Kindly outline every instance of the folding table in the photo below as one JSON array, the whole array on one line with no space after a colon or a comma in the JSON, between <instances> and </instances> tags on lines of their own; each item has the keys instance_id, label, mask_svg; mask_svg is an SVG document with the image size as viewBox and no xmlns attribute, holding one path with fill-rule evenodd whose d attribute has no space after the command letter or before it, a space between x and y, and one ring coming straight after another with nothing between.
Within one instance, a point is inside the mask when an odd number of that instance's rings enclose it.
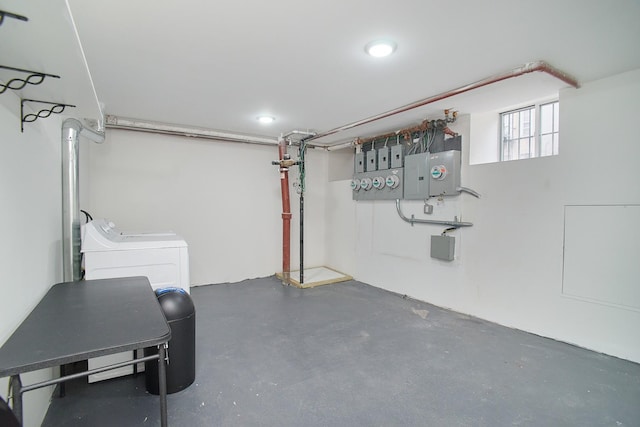
<instances>
[{"instance_id":1,"label":"folding table","mask_svg":"<svg viewBox=\"0 0 640 427\"><path fill-rule=\"evenodd\" d=\"M67 282L54 285L0 349L0 377L10 376L10 391L13 397L13 411L22 424L22 394L28 391L64 382L73 379L104 371L151 360L159 360L159 392L162 427L167 427L166 371L168 341L171 337L171 330L146 276L122 278ZM20 374L41 369L67 364L109 354L138 349L157 345L159 354L144 357L29 385L22 386Z\"/></svg>"}]
</instances>

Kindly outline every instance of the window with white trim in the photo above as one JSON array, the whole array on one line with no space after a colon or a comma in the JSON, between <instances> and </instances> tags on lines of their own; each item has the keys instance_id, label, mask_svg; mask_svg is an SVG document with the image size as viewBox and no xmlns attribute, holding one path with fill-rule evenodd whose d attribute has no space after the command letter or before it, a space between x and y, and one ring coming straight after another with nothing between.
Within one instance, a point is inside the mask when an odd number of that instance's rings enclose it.
<instances>
[{"instance_id":1,"label":"window with white trim","mask_svg":"<svg viewBox=\"0 0 640 427\"><path fill-rule=\"evenodd\" d=\"M559 101L534 105L501 113L500 118L501 125L500 136L500 160L504 161L524 159L558 154L559 140Z\"/></svg>"}]
</instances>

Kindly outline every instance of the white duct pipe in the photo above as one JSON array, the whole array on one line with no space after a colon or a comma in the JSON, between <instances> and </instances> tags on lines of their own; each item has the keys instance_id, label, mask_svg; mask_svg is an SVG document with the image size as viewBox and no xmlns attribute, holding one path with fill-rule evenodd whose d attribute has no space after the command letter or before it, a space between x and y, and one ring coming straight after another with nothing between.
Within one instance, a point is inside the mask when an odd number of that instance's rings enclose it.
<instances>
[{"instance_id":1,"label":"white duct pipe","mask_svg":"<svg viewBox=\"0 0 640 427\"><path fill-rule=\"evenodd\" d=\"M84 136L97 143L102 143L104 139L104 133L85 128L77 119L66 119L62 126L62 237L63 281L76 281L80 279L80 245L81 247L79 196L79 135Z\"/></svg>"},{"instance_id":2,"label":"white duct pipe","mask_svg":"<svg viewBox=\"0 0 640 427\"><path fill-rule=\"evenodd\" d=\"M229 142L235 142L273 146L277 146L278 142L277 138L272 138L238 134L218 131L210 129L171 124L143 120L124 118L110 115L106 115L105 127L113 129L119 129L184 136L215 140Z\"/></svg>"}]
</instances>

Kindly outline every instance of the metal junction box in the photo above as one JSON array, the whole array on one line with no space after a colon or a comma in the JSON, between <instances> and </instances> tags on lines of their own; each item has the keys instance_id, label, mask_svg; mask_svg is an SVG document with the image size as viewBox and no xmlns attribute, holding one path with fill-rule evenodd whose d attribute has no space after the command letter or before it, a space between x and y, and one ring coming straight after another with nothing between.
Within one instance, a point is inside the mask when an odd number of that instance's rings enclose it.
<instances>
[{"instance_id":1,"label":"metal junction box","mask_svg":"<svg viewBox=\"0 0 640 427\"><path fill-rule=\"evenodd\" d=\"M367 152L366 153L366 166L365 171L368 172L376 171L377 169L377 150L371 150Z\"/></svg>"},{"instance_id":2,"label":"metal junction box","mask_svg":"<svg viewBox=\"0 0 640 427\"><path fill-rule=\"evenodd\" d=\"M378 163L378 170L385 170L389 169L390 165L390 156L389 147L382 147L384 148L379 148L377 151Z\"/></svg>"},{"instance_id":3,"label":"metal junction box","mask_svg":"<svg viewBox=\"0 0 640 427\"><path fill-rule=\"evenodd\" d=\"M361 152L355 154L355 168L354 166L355 173L361 173L365 172L365 153Z\"/></svg>"},{"instance_id":4,"label":"metal junction box","mask_svg":"<svg viewBox=\"0 0 640 427\"><path fill-rule=\"evenodd\" d=\"M441 235L431 235L431 252L430 256L433 258L439 259L447 261L454 261L455 243L455 239L453 236Z\"/></svg>"},{"instance_id":5,"label":"metal junction box","mask_svg":"<svg viewBox=\"0 0 640 427\"><path fill-rule=\"evenodd\" d=\"M461 192L456 188L460 187L461 177L461 162L460 151L454 150L430 154L429 163L429 176L430 174L429 196L452 195L456 195Z\"/></svg>"},{"instance_id":6,"label":"metal junction box","mask_svg":"<svg viewBox=\"0 0 640 427\"><path fill-rule=\"evenodd\" d=\"M429 198L429 187L430 183L429 164L429 153L419 153L421 154L409 155L404 158L404 198L407 200L423 200Z\"/></svg>"},{"instance_id":7,"label":"metal junction box","mask_svg":"<svg viewBox=\"0 0 640 427\"><path fill-rule=\"evenodd\" d=\"M391 159L390 157L391 168L402 168L404 164L403 159L404 161L404 149L403 145L397 144L392 146L391 147Z\"/></svg>"}]
</instances>

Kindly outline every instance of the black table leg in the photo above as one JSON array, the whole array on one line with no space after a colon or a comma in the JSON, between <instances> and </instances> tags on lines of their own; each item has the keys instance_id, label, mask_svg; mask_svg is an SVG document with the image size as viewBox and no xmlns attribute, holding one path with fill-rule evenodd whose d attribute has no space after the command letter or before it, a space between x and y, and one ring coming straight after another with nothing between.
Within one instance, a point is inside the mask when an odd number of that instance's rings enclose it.
<instances>
[{"instance_id":1,"label":"black table leg","mask_svg":"<svg viewBox=\"0 0 640 427\"><path fill-rule=\"evenodd\" d=\"M64 382L63 382L58 385L59 395L60 398L65 397L66 391ZM66 364L65 366L64 364L59 367L60 371L60 377L64 377L66 374Z\"/></svg>"},{"instance_id":2,"label":"black table leg","mask_svg":"<svg viewBox=\"0 0 640 427\"><path fill-rule=\"evenodd\" d=\"M21 425L23 424L22 394L22 385L21 380L19 375L14 375L10 377L10 389L13 403L12 410Z\"/></svg>"},{"instance_id":3,"label":"black table leg","mask_svg":"<svg viewBox=\"0 0 640 427\"><path fill-rule=\"evenodd\" d=\"M166 348L167 344L165 343L158 346L159 348L158 370L159 388L160 403L161 417L161 427L168 427L167 416L167 401L166 378L166 364L168 360Z\"/></svg>"}]
</instances>

